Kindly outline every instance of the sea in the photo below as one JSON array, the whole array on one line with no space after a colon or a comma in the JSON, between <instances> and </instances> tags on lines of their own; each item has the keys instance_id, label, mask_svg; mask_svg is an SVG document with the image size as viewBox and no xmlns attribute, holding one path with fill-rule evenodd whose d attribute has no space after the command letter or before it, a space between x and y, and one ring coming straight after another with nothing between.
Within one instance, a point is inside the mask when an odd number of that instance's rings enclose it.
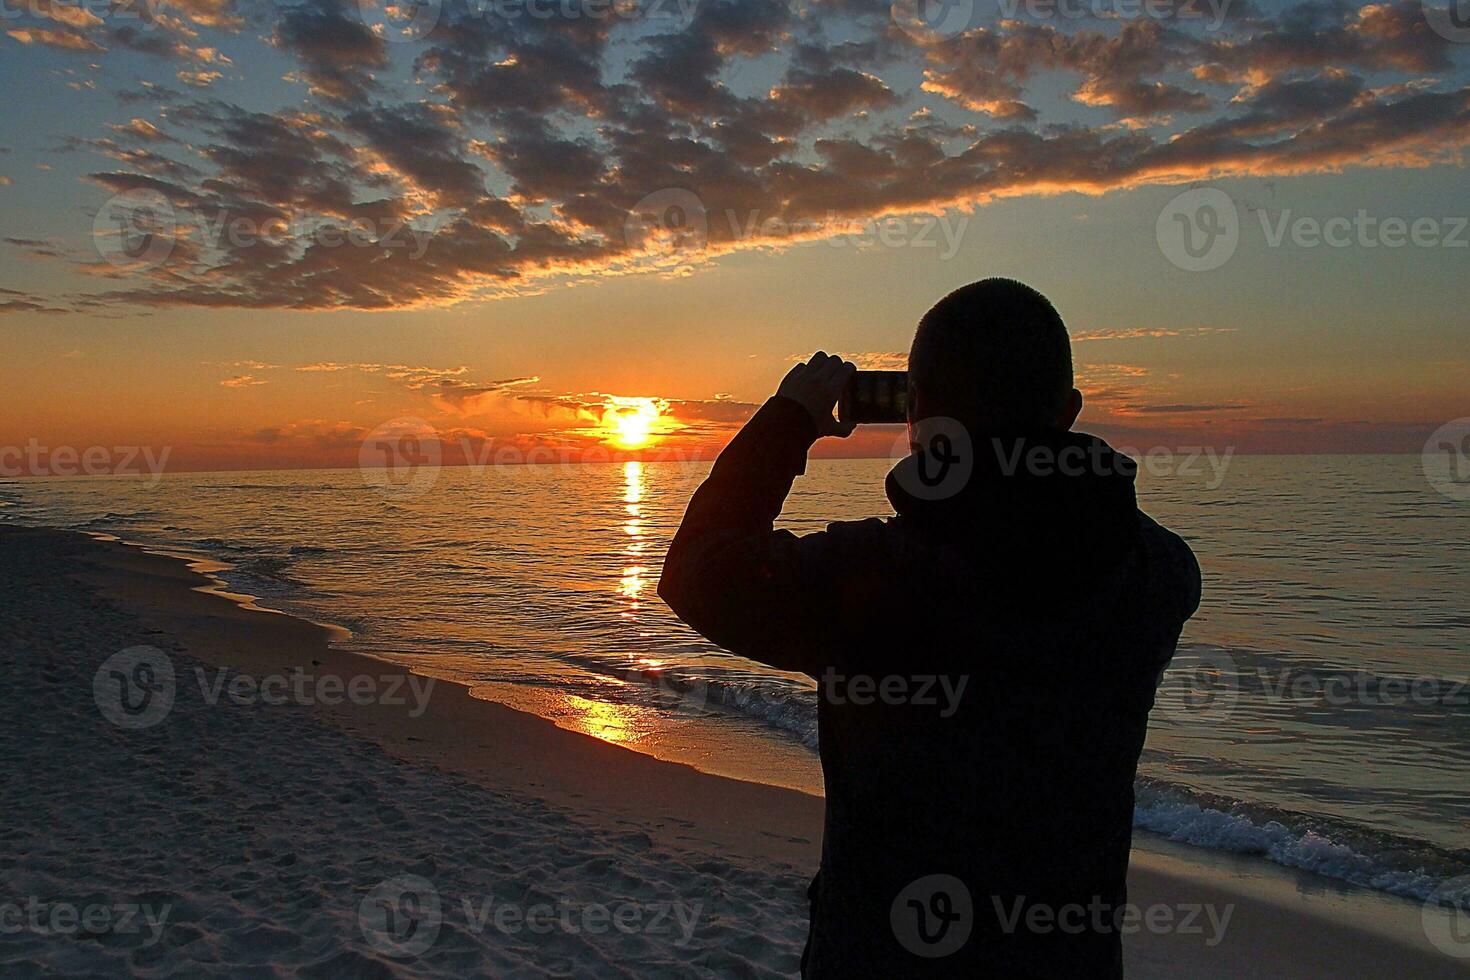
<instances>
[{"instance_id":1,"label":"sea","mask_svg":"<svg viewBox=\"0 0 1470 980\"><path fill-rule=\"evenodd\" d=\"M442 467L401 480L351 469L166 474L152 477L30 478L0 481L0 521L81 529L206 562L227 589L267 606L346 629L342 646L470 685L475 693L545 717L569 729L718 774L821 793L813 682L729 654L685 627L655 595L663 554L708 462L630 462ZM1204 571L1203 601L1162 681L1138 775L1135 820L1138 836L1246 855L1396 895L1470 908L1470 504L1436 489L1418 456L1241 456L1140 467L1139 505L1190 543ZM813 460L791 493L779 525L804 534L835 520L889 515L882 482L890 460Z\"/></svg>"}]
</instances>

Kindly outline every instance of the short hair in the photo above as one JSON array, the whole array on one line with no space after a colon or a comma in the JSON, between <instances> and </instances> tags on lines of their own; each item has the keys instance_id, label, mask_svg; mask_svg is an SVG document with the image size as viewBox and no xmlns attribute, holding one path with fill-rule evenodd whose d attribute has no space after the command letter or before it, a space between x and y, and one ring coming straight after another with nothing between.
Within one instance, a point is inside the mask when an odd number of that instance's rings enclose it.
<instances>
[{"instance_id":1,"label":"short hair","mask_svg":"<svg viewBox=\"0 0 1470 980\"><path fill-rule=\"evenodd\" d=\"M1073 389L1073 368L1069 336L1060 315L1042 293L1014 280L991 277L962 287L942 298L920 319L909 357L910 378L923 395L927 414L951 416L969 425L1018 430L1051 428Z\"/></svg>"}]
</instances>

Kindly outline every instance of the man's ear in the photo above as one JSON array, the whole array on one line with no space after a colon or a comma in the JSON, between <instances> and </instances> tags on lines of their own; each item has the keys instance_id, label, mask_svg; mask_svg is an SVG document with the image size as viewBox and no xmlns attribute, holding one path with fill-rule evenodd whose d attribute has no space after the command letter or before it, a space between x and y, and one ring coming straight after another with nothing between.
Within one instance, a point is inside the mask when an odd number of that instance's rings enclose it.
<instances>
[{"instance_id":1,"label":"man's ear","mask_svg":"<svg viewBox=\"0 0 1470 980\"><path fill-rule=\"evenodd\" d=\"M1064 431L1070 430L1075 423L1083 407L1083 397L1081 391L1073 387L1058 417L1058 426Z\"/></svg>"}]
</instances>

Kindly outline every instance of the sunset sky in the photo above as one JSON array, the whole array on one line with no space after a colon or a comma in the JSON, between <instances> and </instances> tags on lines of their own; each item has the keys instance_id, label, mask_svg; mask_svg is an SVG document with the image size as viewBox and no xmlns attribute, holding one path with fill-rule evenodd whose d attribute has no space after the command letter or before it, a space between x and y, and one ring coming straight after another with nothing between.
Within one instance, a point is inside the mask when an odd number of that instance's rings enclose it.
<instances>
[{"instance_id":1,"label":"sunset sky","mask_svg":"<svg viewBox=\"0 0 1470 980\"><path fill-rule=\"evenodd\" d=\"M1470 412L1466 148L1470 132L1470 33L1422 4L1225 3L1151 9L1092 0L1062 17L1044 2L953 4L968 17L917 22L900 6L862 0L549 2L535 16L517 2L447 0L386 12L373 1L5 0L0 25L0 344L0 446L169 445L175 469L352 465L367 434L401 416L422 419L445 439L518 447L714 450L769 393L796 356L825 348L873 367L901 367L916 319L945 291L985 275L1016 276L1049 295L1071 328L1087 427L1127 446L1211 444L1248 451L1417 452L1432 429ZM1234 253L1192 271L1169 244L1176 198L1202 188L1226 194L1236 219ZM887 451L893 434L874 433L826 453ZM1332 245L1310 230L1336 219Z\"/></svg>"}]
</instances>

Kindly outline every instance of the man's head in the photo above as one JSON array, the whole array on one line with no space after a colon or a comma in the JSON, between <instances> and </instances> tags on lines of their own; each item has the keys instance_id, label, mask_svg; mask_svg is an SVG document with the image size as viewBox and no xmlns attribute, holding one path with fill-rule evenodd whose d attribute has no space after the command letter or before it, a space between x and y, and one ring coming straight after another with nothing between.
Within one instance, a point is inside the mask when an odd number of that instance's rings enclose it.
<instances>
[{"instance_id":1,"label":"man's head","mask_svg":"<svg viewBox=\"0 0 1470 980\"><path fill-rule=\"evenodd\" d=\"M1059 315L1044 295L1012 279L990 278L961 287L940 300L921 318L909 356L910 420L938 416L953 417L977 432L1020 432L1070 428L1081 409L1081 394L1074 387L1069 335Z\"/></svg>"}]
</instances>

